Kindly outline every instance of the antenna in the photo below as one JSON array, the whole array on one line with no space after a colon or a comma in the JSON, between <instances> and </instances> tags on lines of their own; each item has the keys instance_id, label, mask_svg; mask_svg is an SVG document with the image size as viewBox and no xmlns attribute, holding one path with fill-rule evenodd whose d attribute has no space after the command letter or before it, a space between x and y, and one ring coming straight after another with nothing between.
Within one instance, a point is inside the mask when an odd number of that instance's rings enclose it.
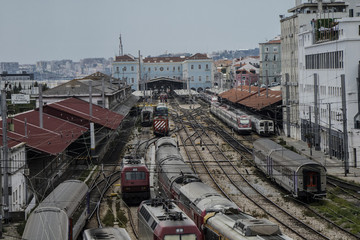
<instances>
[{"instance_id":1,"label":"antenna","mask_svg":"<svg viewBox=\"0 0 360 240\"><path fill-rule=\"evenodd\" d=\"M123 45L122 44L121 33L119 37L119 43L120 41L119 46L119 56L123 56Z\"/></svg>"}]
</instances>

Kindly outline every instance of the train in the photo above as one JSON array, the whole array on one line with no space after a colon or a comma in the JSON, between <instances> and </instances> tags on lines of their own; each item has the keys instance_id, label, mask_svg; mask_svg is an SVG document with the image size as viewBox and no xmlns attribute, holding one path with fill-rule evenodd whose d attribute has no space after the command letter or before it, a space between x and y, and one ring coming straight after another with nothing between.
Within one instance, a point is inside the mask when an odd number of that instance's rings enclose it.
<instances>
[{"instance_id":1,"label":"train","mask_svg":"<svg viewBox=\"0 0 360 240\"><path fill-rule=\"evenodd\" d=\"M140 240L148 240L152 239L157 240L201 240L201 233L193 221L177 206L171 201L159 198L155 198L150 200L144 201L140 204L138 211L138 231Z\"/></svg>"},{"instance_id":2,"label":"train","mask_svg":"<svg viewBox=\"0 0 360 240\"><path fill-rule=\"evenodd\" d=\"M151 126L153 122L154 110L155 109L151 106L144 106L141 111L140 122L141 120L141 125L145 127Z\"/></svg>"},{"instance_id":3,"label":"train","mask_svg":"<svg viewBox=\"0 0 360 240\"><path fill-rule=\"evenodd\" d=\"M160 102L165 103L167 102L168 98L168 94L164 92L161 92L159 98Z\"/></svg>"},{"instance_id":4,"label":"train","mask_svg":"<svg viewBox=\"0 0 360 240\"><path fill-rule=\"evenodd\" d=\"M125 228L111 227L104 227L106 228L101 228L87 229L83 231L82 239L85 240L94 240L98 239L107 240L131 240L131 239L128 233Z\"/></svg>"},{"instance_id":5,"label":"train","mask_svg":"<svg viewBox=\"0 0 360 240\"><path fill-rule=\"evenodd\" d=\"M137 205L141 203L141 201L145 200L150 198L150 178L149 180L150 175L149 171L145 163L143 158L135 158L132 156L125 156L123 159L121 171L121 189L122 197L125 202L130 205Z\"/></svg>"},{"instance_id":6,"label":"train","mask_svg":"<svg viewBox=\"0 0 360 240\"><path fill-rule=\"evenodd\" d=\"M30 215L27 221L22 237L22 239L33 240L41 240L49 239L68 240L77 239L86 223L87 219L86 197L89 189L87 185L83 182L78 180L67 180L58 185L38 206Z\"/></svg>"},{"instance_id":7,"label":"train","mask_svg":"<svg viewBox=\"0 0 360 240\"><path fill-rule=\"evenodd\" d=\"M250 117L246 114L242 112L235 110L229 109L231 108L227 105L222 105L217 102L212 102L210 110L210 112L227 124L230 127L240 134L250 134L252 130L252 125Z\"/></svg>"},{"instance_id":8,"label":"train","mask_svg":"<svg viewBox=\"0 0 360 240\"><path fill-rule=\"evenodd\" d=\"M257 219L241 211L235 203L224 197L213 188L203 183L197 175L183 159L180 153L175 140L169 137L162 137L155 142L155 160L159 191L161 195L175 200L180 208L193 220L202 233L203 239L291 239L287 236L282 234L278 225L271 222L265 219Z\"/></svg>"},{"instance_id":9,"label":"train","mask_svg":"<svg viewBox=\"0 0 360 240\"><path fill-rule=\"evenodd\" d=\"M236 126L237 123L234 117L230 117L231 113L227 114L228 111L233 112L232 116L235 114L243 116L249 116L251 123L251 130L261 136L269 136L275 134L275 127L273 119L268 119L264 117L258 116L258 115L230 108L229 106L225 105L220 105L218 102L218 96L212 95L205 93L199 95L203 100L211 105L210 111L216 116L225 122L233 128L240 126ZM220 111L224 111L223 116L218 116ZM219 106L223 106L222 108L218 108Z\"/></svg>"},{"instance_id":10,"label":"train","mask_svg":"<svg viewBox=\"0 0 360 240\"><path fill-rule=\"evenodd\" d=\"M168 135L170 130L169 127L169 119L168 108L165 103L159 103L156 107L153 120L153 132L155 136L166 136Z\"/></svg>"},{"instance_id":11,"label":"train","mask_svg":"<svg viewBox=\"0 0 360 240\"><path fill-rule=\"evenodd\" d=\"M260 138L253 143L253 159L258 169L259 169L268 177L290 193L293 197L306 200L316 199L320 199L326 196L326 168L321 164L304 156L298 154L267 138Z\"/></svg>"},{"instance_id":12,"label":"train","mask_svg":"<svg viewBox=\"0 0 360 240\"><path fill-rule=\"evenodd\" d=\"M252 130L261 136L269 136L275 134L275 128L274 121L270 119L268 119L255 115L249 115L251 120L252 126Z\"/></svg>"}]
</instances>

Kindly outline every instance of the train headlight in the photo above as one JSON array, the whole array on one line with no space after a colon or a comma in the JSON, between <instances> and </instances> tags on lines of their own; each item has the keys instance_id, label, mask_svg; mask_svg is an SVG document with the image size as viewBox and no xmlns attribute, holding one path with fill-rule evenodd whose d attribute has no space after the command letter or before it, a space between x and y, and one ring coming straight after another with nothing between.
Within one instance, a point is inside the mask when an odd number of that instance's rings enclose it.
<instances>
[{"instance_id":1,"label":"train headlight","mask_svg":"<svg viewBox=\"0 0 360 240\"><path fill-rule=\"evenodd\" d=\"M184 230L181 228L180 229L176 229L176 233L183 233Z\"/></svg>"}]
</instances>

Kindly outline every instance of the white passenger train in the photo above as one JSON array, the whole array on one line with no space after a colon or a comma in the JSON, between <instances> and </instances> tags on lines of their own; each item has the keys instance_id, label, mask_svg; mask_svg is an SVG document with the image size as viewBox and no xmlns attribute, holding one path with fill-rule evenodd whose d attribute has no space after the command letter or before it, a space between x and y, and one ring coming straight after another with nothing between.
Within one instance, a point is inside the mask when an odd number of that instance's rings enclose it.
<instances>
[{"instance_id":1,"label":"white passenger train","mask_svg":"<svg viewBox=\"0 0 360 240\"><path fill-rule=\"evenodd\" d=\"M256 115L250 115L252 126L253 131L257 133L258 135L265 136L273 135L275 132L275 130L274 121L270 119L266 119L262 117L260 117Z\"/></svg>"},{"instance_id":2,"label":"white passenger train","mask_svg":"<svg viewBox=\"0 0 360 240\"><path fill-rule=\"evenodd\" d=\"M229 106L227 105L221 105L217 102L213 102L211 105L211 109L210 110L212 114L213 114L224 122L229 126L240 134L249 134L252 130L250 117L246 114L242 112L236 110L231 110Z\"/></svg>"}]
</instances>

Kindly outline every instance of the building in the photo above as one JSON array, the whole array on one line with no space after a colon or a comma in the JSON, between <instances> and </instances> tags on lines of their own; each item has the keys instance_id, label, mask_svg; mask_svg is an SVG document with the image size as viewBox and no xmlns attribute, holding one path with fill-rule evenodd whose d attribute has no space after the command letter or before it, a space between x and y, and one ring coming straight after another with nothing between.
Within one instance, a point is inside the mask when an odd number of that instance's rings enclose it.
<instances>
[{"instance_id":1,"label":"building","mask_svg":"<svg viewBox=\"0 0 360 240\"><path fill-rule=\"evenodd\" d=\"M334 0L295 0L296 6L287 11L293 15L286 17L280 14L281 32L281 76L283 100L283 123L285 135L297 139L301 139L301 123L299 113L299 93L298 60L298 37L300 26L303 30L307 29L311 29L313 20L319 18L327 16L336 19L349 16L350 15L359 14L360 10L355 4L358 4L358 0L346 0L346 2Z\"/></svg>"},{"instance_id":2,"label":"building","mask_svg":"<svg viewBox=\"0 0 360 240\"><path fill-rule=\"evenodd\" d=\"M213 69L213 60L204 54L197 53L189 57L182 56L176 57L148 57L140 60L130 55L117 56L113 64L113 76L124 81L129 85L131 85L133 90L142 90L147 89L147 82L153 82L154 79L166 79L176 81L176 82L181 81L185 87L189 83L190 88L199 91L212 87L214 76Z\"/></svg>"},{"instance_id":3,"label":"building","mask_svg":"<svg viewBox=\"0 0 360 240\"><path fill-rule=\"evenodd\" d=\"M248 85L253 85L259 81L259 69L250 64L245 64L235 70L235 77L236 81L235 86Z\"/></svg>"},{"instance_id":4,"label":"building","mask_svg":"<svg viewBox=\"0 0 360 240\"><path fill-rule=\"evenodd\" d=\"M8 73L12 73L13 74L18 73L19 69L19 63L17 62L0 62L0 73L4 72Z\"/></svg>"},{"instance_id":5,"label":"building","mask_svg":"<svg viewBox=\"0 0 360 240\"><path fill-rule=\"evenodd\" d=\"M260 80L259 84L264 84L268 85L274 82L276 83L280 83L281 81L281 42L280 37L276 37L276 38L265 43L260 43L260 48L259 46L260 52Z\"/></svg>"},{"instance_id":6,"label":"building","mask_svg":"<svg viewBox=\"0 0 360 240\"><path fill-rule=\"evenodd\" d=\"M89 92L90 94L90 86L91 84L92 99L92 103L101 106L105 108L110 109L122 102L131 94L129 85L127 85L119 79L114 78L102 73L98 72L81 79L75 79L68 81L53 88L47 90L42 93L43 104L48 104L72 97L76 97L83 100L90 102ZM36 106L39 106L39 102L37 98Z\"/></svg>"},{"instance_id":7,"label":"building","mask_svg":"<svg viewBox=\"0 0 360 240\"><path fill-rule=\"evenodd\" d=\"M324 150L330 155L343 160L347 166L357 167L360 166L360 81L360 17L349 17L340 19L328 18L316 18L311 28L300 28L298 37L299 41L299 104L301 127L301 139L311 143L318 150Z\"/></svg>"}]
</instances>

